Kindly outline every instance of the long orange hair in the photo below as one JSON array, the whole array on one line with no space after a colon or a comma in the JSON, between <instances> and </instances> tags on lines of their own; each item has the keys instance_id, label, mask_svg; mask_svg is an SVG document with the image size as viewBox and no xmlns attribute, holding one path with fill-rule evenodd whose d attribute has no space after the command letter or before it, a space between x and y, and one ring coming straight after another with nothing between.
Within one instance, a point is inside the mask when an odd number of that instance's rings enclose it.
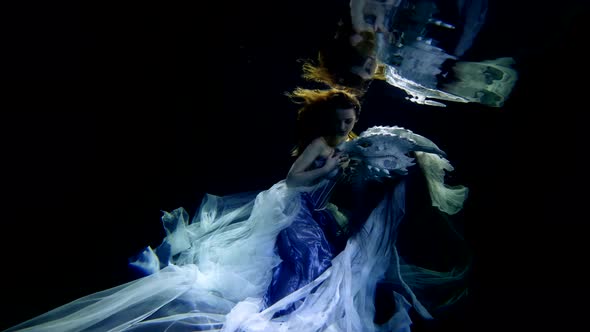
<instances>
[{"instance_id":1,"label":"long orange hair","mask_svg":"<svg viewBox=\"0 0 590 332\"><path fill-rule=\"evenodd\" d=\"M323 90L317 89L306 89L299 87L292 92L286 94L293 102L304 105L298 110L297 117L297 143L292 152L292 156L298 156L313 139L327 134L328 124L332 116L336 110L353 108L358 119L361 109L361 105L359 100L356 95L346 90L332 88ZM350 139L358 137L353 131L349 135Z\"/></svg>"}]
</instances>

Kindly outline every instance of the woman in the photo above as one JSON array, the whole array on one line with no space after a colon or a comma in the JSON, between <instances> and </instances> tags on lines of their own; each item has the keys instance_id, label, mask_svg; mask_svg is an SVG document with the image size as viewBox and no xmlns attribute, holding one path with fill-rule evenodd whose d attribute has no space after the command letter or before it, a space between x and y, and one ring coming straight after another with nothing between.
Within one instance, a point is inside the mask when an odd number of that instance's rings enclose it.
<instances>
[{"instance_id":1,"label":"woman","mask_svg":"<svg viewBox=\"0 0 590 332\"><path fill-rule=\"evenodd\" d=\"M223 197L206 194L197 215L191 221L183 207L164 214L162 219L167 235L161 245L153 251L149 246L132 264L145 271L147 275L131 282L81 298L7 330L12 331L239 331L409 331L411 309L430 319L429 304L420 302L431 297L418 293L428 285L441 285L460 279L461 275L437 272L407 264L396 248L396 231L404 218L405 184L402 176L392 182L385 181L376 204L372 204L369 213L354 213L355 204L343 204L353 213L342 212L339 208L338 185L362 172L357 164L356 173L344 171L353 168L348 157L337 150L360 140L352 131L360 113L360 102L350 92L334 89L324 91L298 89L290 96L303 100L298 118L300 139L294 153L297 157L285 179L260 193L239 193ZM433 157L421 165L427 171L441 171L440 160ZM444 188L441 180L426 176L429 188ZM376 308L376 289L382 290L385 305ZM444 211L445 194L432 202ZM359 193L344 191L348 197ZM354 190L358 186L353 185L345 188ZM450 193L458 188L447 188Z\"/></svg>"},{"instance_id":2,"label":"woman","mask_svg":"<svg viewBox=\"0 0 590 332\"><path fill-rule=\"evenodd\" d=\"M265 304L270 305L311 282L329 267L334 256L344 248L348 218L333 204L321 207L320 198L327 199L349 161L346 155L338 151L337 146L356 137L352 130L357 122L360 112L360 103L356 97L348 92L336 89L326 90L309 90L298 88L289 97L300 100L304 105L298 113L299 142L292 154L298 157L290 168L285 181L287 187L297 191L301 188L314 188L301 191L299 198L304 207L289 227L279 233L277 247L282 263L275 269L272 283L265 297ZM294 309L296 305L291 305L288 310L281 310L280 315Z\"/></svg>"},{"instance_id":3,"label":"woman","mask_svg":"<svg viewBox=\"0 0 590 332\"><path fill-rule=\"evenodd\" d=\"M281 262L275 269L271 285L262 303L254 299L242 302L242 306L227 316L227 322L246 331L300 330L305 331L409 331L412 311L426 319L432 318L437 309L447 307L463 289L459 284L464 280L464 271L451 269L462 264L453 262L449 272L438 272L441 268L434 260L429 262L421 260L422 266L410 263L416 259L396 243L398 232L401 228L410 231L411 227L404 225L406 214L416 202L406 206L408 183L423 184L423 191L428 191L430 203L446 215L456 214L461 209L468 190L461 186L449 187L444 184L444 170L453 170L448 162L437 154L445 154L427 139L397 127L382 127L372 128L357 136L352 131L360 113L355 95L344 90L332 89L326 91L297 89L291 96L301 99L304 105L298 112L300 142L294 153L298 157L290 169L286 182L288 187L298 191L297 199L303 207L290 226L280 232L276 242ZM384 179L367 173L362 164L369 164L372 157L392 166L388 171L398 171L400 176L388 176ZM404 158L388 159L403 149L405 143L415 144L410 149L420 166L405 172L405 167L413 165L409 159L406 165ZM361 150L370 151L363 157L356 153L353 145L358 142ZM423 174L423 183L417 183L415 179L418 173ZM421 205L417 210L428 211L428 206ZM377 162L365 168L375 169ZM430 226L426 220L419 227ZM347 150L354 154L346 155Z\"/></svg>"}]
</instances>

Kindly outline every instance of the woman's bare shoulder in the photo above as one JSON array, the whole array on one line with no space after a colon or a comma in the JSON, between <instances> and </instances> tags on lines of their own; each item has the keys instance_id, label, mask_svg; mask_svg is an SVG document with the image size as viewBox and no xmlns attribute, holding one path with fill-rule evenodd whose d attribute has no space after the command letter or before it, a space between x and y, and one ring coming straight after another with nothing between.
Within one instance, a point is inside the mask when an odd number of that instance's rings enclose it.
<instances>
[{"instance_id":1,"label":"woman's bare shoulder","mask_svg":"<svg viewBox=\"0 0 590 332\"><path fill-rule=\"evenodd\" d=\"M331 149L331 148L323 137L319 137L317 138L316 138L309 144L311 149L318 152L318 153L323 155L332 150Z\"/></svg>"},{"instance_id":2,"label":"woman's bare shoulder","mask_svg":"<svg viewBox=\"0 0 590 332\"><path fill-rule=\"evenodd\" d=\"M322 137L318 137L311 141L310 145L312 145L318 147L323 147L327 146L327 144L326 140Z\"/></svg>"},{"instance_id":3,"label":"woman's bare shoulder","mask_svg":"<svg viewBox=\"0 0 590 332\"><path fill-rule=\"evenodd\" d=\"M302 153L302 156L305 156L305 158L310 158L314 159L318 157L319 156L324 156L328 154L329 154L329 147L323 138L319 138L313 139L306 147Z\"/></svg>"},{"instance_id":4,"label":"woman's bare shoulder","mask_svg":"<svg viewBox=\"0 0 590 332\"><path fill-rule=\"evenodd\" d=\"M314 139L310 144L310 150L314 151L316 155L323 157L327 157L333 153L334 152L334 148L330 146L326 140L322 137L321 137Z\"/></svg>"}]
</instances>

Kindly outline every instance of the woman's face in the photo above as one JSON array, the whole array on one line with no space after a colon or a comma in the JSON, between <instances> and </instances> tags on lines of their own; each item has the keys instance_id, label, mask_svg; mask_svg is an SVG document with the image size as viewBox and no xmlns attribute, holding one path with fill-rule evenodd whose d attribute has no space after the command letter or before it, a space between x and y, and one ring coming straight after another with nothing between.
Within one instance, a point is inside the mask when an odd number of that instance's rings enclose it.
<instances>
[{"instance_id":1,"label":"woman's face","mask_svg":"<svg viewBox=\"0 0 590 332\"><path fill-rule=\"evenodd\" d=\"M338 109L335 111L333 119L331 119L331 132L334 137L338 140L345 140L348 136L354 127L354 126L358 120L354 108L350 108L346 109Z\"/></svg>"}]
</instances>

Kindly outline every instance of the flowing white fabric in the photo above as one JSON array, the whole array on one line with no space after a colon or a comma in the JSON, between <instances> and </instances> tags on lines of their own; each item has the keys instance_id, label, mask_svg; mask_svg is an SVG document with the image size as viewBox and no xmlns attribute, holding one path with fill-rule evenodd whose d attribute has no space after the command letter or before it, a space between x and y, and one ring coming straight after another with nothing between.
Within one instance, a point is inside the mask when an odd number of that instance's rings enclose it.
<instances>
[{"instance_id":1,"label":"flowing white fabric","mask_svg":"<svg viewBox=\"0 0 590 332\"><path fill-rule=\"evenodd\" d=\"M81 298L11 328L5 331L42 331L46 332L89 331L183 331L219 329L230 311L237 302L248 297L262 297L272 277L272 269L281 261L274 251L275 238L280 231L289 225L299 208L299 200L293 199L300 192L288 189L282 181L248 201L241 194L225 197L206 195L196 218L188 225L186 212L181 208L164 215L163 221L168 234L165 241L171 245L174 260L170 262L158 262L150 247L146 252L152 256L146 264L153 266L161 264L166 267L150 275L110 289Z\"/></svg>"},{"instance_id":2,"label":"flowing white fabric","mask_svg":"<svg viewBox=\"0 0 590 332\"><path fill-rule=\"evenodd\" d=\"M462 185L452 186L446 185L444 179L446 172L450 172L455 169L448 160L435 154L417 151L415 152L418 163L424 174L428 185L428 189L431 197L432 205L444 212L451 215L458 213L462 208L468 194L468 188Z\"/></svg>"},{"instance_id":3,"label":"flowing white fabric","mask_svg":"<svg viewBox=\"0 0 590 332\"><path fill-rule=\"evenodd\" d=\"M311 332L322 331L370 332L375 331L409 332L411 323L409 311L412 307L426 319L433 317L413 290L462 276L452 273L445 274L418 268L404 262L395 245L396 231L405 214L405 185L403 181L392 187L366 220L362 230L348 239L345 249L334 258L330 267L312 282L265 309L262 299L272 279L272 271L281 261L274 248L278 233L289 226L303 207L298 197L304 192L310 192L313 188L288 188L283 180L268 189L257 194L247 193L223 197L206 195L198 213L189 224L187 212L181 208L165 214L162 219L167 235L163 242L170 250L169 260L161 261L150 247L135 264L144 267L154 273L125 284L81 298L11 328L5 331L73 332L78 331L220 331L226 332L283 331ZM389 295L395 310L385 323L374 324L376 283L386 280L394 285ZM297 308L288 314L276 317L275 313L295 303Z\"/></svg>"},{"instance_id":4,"label":"flowing white fabric","mask_svg":"<svg viewBox=\"0 0 590 332\"><path fill-rule=\"evenodd\" d=\"M391 228L395 228L403 216L403 209L393 208L392 203L403 203L403 186L398 186L393 193L387 196L371 214L362 231L350 238L344 250L332 260L332 266L313 282L286 297L272 306L260 312L255 308L245 316L238 310L232 311L227 320L232 322L231 326L225 327L222 331L239 331L234 327L239 326L242 331L377 331L409 331L411 322L408 312L411 303L399 293L392 294L397 310L387 323L378 325L373 322L375 312L374 301L377 282L383 279L390 264L397 261L394 246L384 245L393 242ZM300 298L306 299L295 311L286 316L271 320L274 313L283 309ZM410 301L421 307L419 302L414 296ZM248 304L260 303L252 299L247 299ZM393 268L399 271L399 265ZM383 222L389 218L389 222Z\"/></svg>"}]
</instances>

